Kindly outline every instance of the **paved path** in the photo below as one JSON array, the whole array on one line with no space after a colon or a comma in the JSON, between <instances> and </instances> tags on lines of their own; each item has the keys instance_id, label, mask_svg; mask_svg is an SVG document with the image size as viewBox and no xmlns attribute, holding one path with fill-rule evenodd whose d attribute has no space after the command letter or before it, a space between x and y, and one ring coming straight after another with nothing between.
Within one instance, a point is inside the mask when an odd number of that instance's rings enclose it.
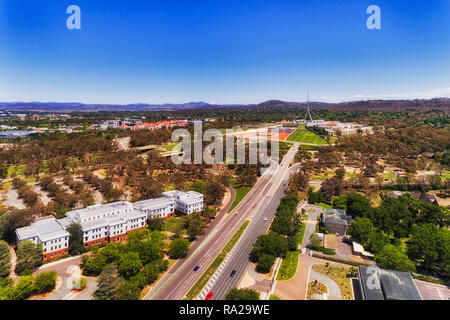
<instances>
[{"instance_id":1,"label":"paved path","mask_svg":"<svg viewBox=\"0 0 450 320\"><path fill-rule=\"evenodd\" d=\"M315 271L311 269L310 272L309 280L308 282L317 280L325 284L328 288L328 296L332 299L342 299L341 292L341 291L337 283L333 280L327 276L321 273Z\"/></svg>"},{"instance_id":2,"label":"paved path","mask_svg":"<svg viewBox=\"0 0 450 320\"><path fill-rule=\"evenodd\" d=\"M303 222L306 224L302 247L305 248L309 247L310 242L310 238L311 234L315 232L316 224L318 223L317 218L319 214L323 211L322 207L314 205L311 205L306 203L302 208L306 209L306 213L308 216L308 220Z\"/></svg>"},{"instance_id":3,"label":"paved path","mask_svg":"<svg viewBox=\"0 0 450 320\"><path fill-rule=\"evenodd\" d=\"M72 275L68 272L68 268L73 265L78 266L81 264L81 260L80 256L76 256L78 257L69 258L58 261L41 266L33 275L37 275L42 272L47 271L56 271L60 279L55 291L47 297L42 297L38 296L31 298L34 300L92 300L92 295L95 291L97 287L97 283L96 279L91 277L87 278L88 280L87 288L83 291L79 293L75 293L69 288L67 284Z\"/></svg>"}]
</instances>

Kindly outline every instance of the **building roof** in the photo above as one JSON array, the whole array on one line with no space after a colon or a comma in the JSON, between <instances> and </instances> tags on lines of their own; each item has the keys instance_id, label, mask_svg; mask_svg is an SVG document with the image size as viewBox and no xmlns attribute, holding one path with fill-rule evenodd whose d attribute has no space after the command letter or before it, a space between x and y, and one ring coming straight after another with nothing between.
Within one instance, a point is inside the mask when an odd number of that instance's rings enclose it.
<instances>
[{"instance_id":1,"label":"building roof","mask_svg":"<svg viewBox=\"0 0 450 320\"><path fill-rule=\"evenodd\" d=\"M366 266L359 266L358 273L363 299L368 300L422 300L421 296L410 274L405 272L396 271L377 268L377 269L370 269ZM378 272L372 272L378 270Z\"/></svg>"},{"instance_id":2,"label":"building roof","mask_svg":"<svg viewBox=\"0 0 450 320\"><path fill-rule=\"evenodd\" d=\"M144 210L153 210L163 208L167 206L172 205L174 204L174 200L170 198L166 197L159 197L161 198L151 199L145 200L134 203L134 205L137 209Z\"/></svg>"},{"instance_id":3,"label":"building roof","mask_svg":"<svg viewBox=\"0 0 450 320\"><path fill-rule=\"evenodd\" d=\"M196 203L200 201L203 201L203 194L200 193L195 191L191 191L185 192L177 190L171 190L173 191L165 192L164 191L163 196L167 197L172 199L179 200L187 204Z\"/></svg>"},{"instance_id":4,"label":"building roof","mask_svg":"<svg viewBox=\"0 0 450 320\"><path fill-rule=\"evenodd\" d=\"M52 216L42 218L35 221L29 226L21 228L16 229L16 234L20 241L21 240L29 239L34 237L38 237L42 242L68 236L69 234L59 222Z\"/></svg>"}]
</instances>

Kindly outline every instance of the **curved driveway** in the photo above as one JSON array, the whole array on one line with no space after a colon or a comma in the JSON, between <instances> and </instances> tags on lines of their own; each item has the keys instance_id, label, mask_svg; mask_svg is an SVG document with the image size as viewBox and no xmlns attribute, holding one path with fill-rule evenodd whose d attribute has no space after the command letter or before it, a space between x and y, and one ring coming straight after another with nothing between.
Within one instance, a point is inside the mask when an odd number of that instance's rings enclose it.
<instances>
[{"instance_id":1,"label":"curved driveway","mask_svg":"<svg viewBox=\"0 0 450 320\"><path fill-rule=\"evenodd\" d=\"M329 298L342 299L341 292L341 291L337 283L333 280L327 276L321 273L315 271L311 268L308 282L317 280L325 284L328 288L328 294Z\"/></svg>"}]
</instances>

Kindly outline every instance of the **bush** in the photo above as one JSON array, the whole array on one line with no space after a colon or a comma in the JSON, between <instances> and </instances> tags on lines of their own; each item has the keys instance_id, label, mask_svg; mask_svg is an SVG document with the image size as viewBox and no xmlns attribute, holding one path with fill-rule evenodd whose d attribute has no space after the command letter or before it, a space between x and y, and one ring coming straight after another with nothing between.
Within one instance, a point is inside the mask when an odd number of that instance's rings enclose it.
<instances>
[{"instance_id":1,"label":"bush","mask_svg":"<svg viewBox=\"0 0 450 320\"><path fill-rule=\"evenodd\" d=\"M36 291L37 294L41 294L46 293L51 291L55 288L57 277L57 273L54 271L49 271L47 272L43 272L41 273L36 277L34 285L35 285Z\"/></svg>"},{"instance_id":2,"label":"bush","mask_svg":"<svg viewBox=\"0 0 450 320\"><path fill-rule=\"evenodd\" d=\"M260 294L254 290L245 288L246 289L242 289L232 288L227 294L225 298L225 300L259 300L260 296Z\"/></svg>"}]
</instances>

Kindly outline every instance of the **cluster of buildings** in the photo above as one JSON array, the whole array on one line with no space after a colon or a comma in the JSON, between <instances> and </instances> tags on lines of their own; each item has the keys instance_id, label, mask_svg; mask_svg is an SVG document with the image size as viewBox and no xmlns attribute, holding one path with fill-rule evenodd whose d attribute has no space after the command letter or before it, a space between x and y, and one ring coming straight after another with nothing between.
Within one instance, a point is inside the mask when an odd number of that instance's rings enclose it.
<instances>
[{"instance_id":1,"label":"cluster of buildings","mask_svg":"<svg viewBox=\"0 0 450 320\"><path fill-rule=\"evenodd\" d=\"M17 229L16 234L17 244L25 240L30 240L36 243L41 243L43 247L43 260L45 261L57 258L68 254L69 240L69 232L65 229L74 222L80 224L83 232L83 241L85 248L109 242L125 241L131 231L145 228L148 219L162 218L166 220L177 211L187 214L203 211L203 194L193 191L184 192L175 190L163 193L163 197L145 200L134 203L126 201L120 201L107 204L90 206L85 208L71 211L67 213L65 218L60 219L50 216L36 220L29 226Z\"/></svg>"},{"instance_id":2,"label":"cluster of buildings","mask_svg":"<svg viewBox=\"0 0 450 320\"><path fill-rule=\"evenodd\" d=\"M306 127L319 127L325 129L329 136L344 135L348 135L355 134L359 132L367 134L373 134L373 127L355 123L349 122L330 121L320 120L312 120L310 121L306 121Z\"/></svg>"},{"instance_id":3,"label":"cluster of buildings","mask_svg":"<svg viewBox=\"0 0 450 320\"><path fill-rule=\"evenodd\" d=\"M156 122L152 123L144 122L140 119L131 119L125 118L127 119L121 119L107 120L100 123L100 129L105 130L109 128L121 128L125 129L138 130L143 129L152 130L164 128L170 128L178 126L187 126L190 122L187 120L172 120Z\"/></svg>"}]
</instances>

